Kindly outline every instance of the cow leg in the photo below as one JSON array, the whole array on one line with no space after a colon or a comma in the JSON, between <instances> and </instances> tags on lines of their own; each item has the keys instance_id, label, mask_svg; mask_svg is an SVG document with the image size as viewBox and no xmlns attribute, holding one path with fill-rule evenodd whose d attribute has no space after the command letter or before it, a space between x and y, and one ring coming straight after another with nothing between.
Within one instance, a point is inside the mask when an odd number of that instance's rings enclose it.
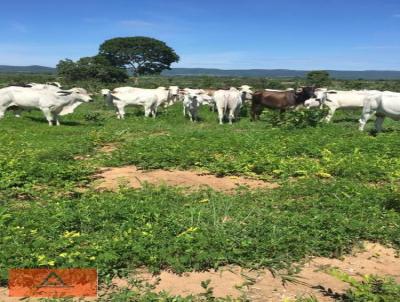
<instances>
[{"instance_id":1,"label":"cow leg","mask_svg":"<svg viewBox=\"0 0 400 302\"><path fill-rule=\"evenodd\" d=\"M6 109L1 108L0 111L0 119L4 118L5 112Z\"/></svg>"},{"instance_id":2,"label":"cow leg","mask_svg":"<svg viewBox=\"0 0 400 302\"><path fill-rule=\"evenodd\" d=\"M59 117L57 114L53 114L55 115L53 116L57 126L60 126Z\"/></svg>"},{"instance_id":3,"label":"cow leg","mask_svg":"<svg viewBox=\"0 0 400 302\"><path fill-rule=\"evenodd\" d=\"M380 133L382 131L382 127L385 117L386 116L381 115L377 115L377 117L375 123L375 129L376 133Z\"/></svg>"},{"instance_id":4,"label":"cow leg","mask_svg":"<svg viewBox=\"0 0 400 302\"><path fill-rule=\"evenodd\" d=\"M191 122L193 122L193 115L191 110L188 110L188 114Z\"/></svg>"},{"instance_id":5,"label":"cow leg","mask_svg":"<svg viewBox=\"0 0 400 302\"><path fill-rule=\"evenodd\" d=\"M229 112L228 120L229 118L229 124L232 124L233 122L234 117L235 119L235 111L234 109L230 109Z\"/></svg>"},{"instance_id":6,"label":"cow leg","mask_svg":"<svg viewBox=\"0 0 400 302\"><path fill-rule=\"evenodd\" d=\"M329 110L329 112L326 118L325 119L325 120L328 124L332 119L337 108L333 107L330 107Z\"/></svg>"},{"instance_id":7,"label":"cow leg","mask_svg":"<svg viewBox=\"0 0 400 302\"><path fill-rule=\"evenodd\" d=\"M19 109L15 109L17 110L14 110L15 117L20 118L21 116L21 110Z\"/></svg>"},{"instance_id":8,"label":"cow leg","mask_svg":"<svg viewBox=\"0 0 400 302\"><path fill-rule=\"evenodd\" d=\"M186 117L186 107L187 106L183 105L183 116Z\"/></svg>"},{"instance_id":9,"label":"cow leg","mask_svg":"<svg viewBox=\"0 0 400 302\"><path fill-rule=\"evenodd\" d=\"M124 107L123 105L121 105L117 106L117 107L119 119L124 119L125 114Z\"/></svg>"},{"instance_id":10,"label":"cow leg","mask_svg":"<svg viewBox=\"0 0 400 302\"><path fill-rule=\"evenodd\" d=\"M242 107L238 106L235 111L235 119L239 119L238 120L240 119L241 108Z\"/></svg>"},{"instance_id":11,"label":"cow leg","mask_svg":"<svg viewBox=\"0 0 400 302\"><path fill-rule=\"evenodd\" d=\"M53 115L49 109L47 108L43 108L41 109L44 115L48 122L49 126L53 126Z\"/></svg>"},{"instance_id":12,"label":"cow leg","mask_svg":"<svg viewBox=\"0 0 400 302\"><path fill-rule=\"evenodd\" d=\"M156 118L157 113L157 109L158 109L157 105L154 105L151 110L152 117L155 118Z\"/></svg>"},{"instance_id":13,"label":"cow leg","mask_svg":"<svg viewBox=\"0 0 400 302\"><path fill-rule=\"evenodd\" d=\"M222 125L223 125L224 111L223 109L217 108L218 112L219 124Z\"/></svg>"},{"instance_id":14,"label":"cow leg","mask_svg":"<svg viewBox=\"0 0 400 302\"><path fill-rule=\"evenodd\" d=\"M153 112L151 108L145 107L145 117L150 117L150 116Z\"/></svg>"},{"instance_id":15,"label":"cow leg","mask_svg":"<svg viewBox=\"0 0 400 302\"><path fill-rule=\"evenodd\" d=\"M363 131L365 127L365 126L372 115L371 113L367 112L363 112L363 113L359 121L359 131Z\"/></svg>"}]
</instances>

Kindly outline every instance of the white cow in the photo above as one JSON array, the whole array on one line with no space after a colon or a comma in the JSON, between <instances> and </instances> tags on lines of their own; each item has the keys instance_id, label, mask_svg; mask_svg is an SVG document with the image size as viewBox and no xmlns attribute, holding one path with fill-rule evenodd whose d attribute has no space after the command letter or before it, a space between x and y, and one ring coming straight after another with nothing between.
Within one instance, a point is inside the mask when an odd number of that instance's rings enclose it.
<instances>
[{"instance_id":1,"label":"white cow","mask_svg":"<svg viewBox=\"0 0 400 302\"><path fill-rule=\"evenodd\" d=\"M190 89L193 91L190 91L186 90L183 101L183 114L184 116L188 115L190 119L191 123L198 120L198 110L201 105L206 105L204 104L210 105L211 101L212 103L212 98L206 94L205 94L204 90L198 89Z\"/></svg>"},{"instance_id":2,"label":"white cow","mask_svg":"<svg viewBox=\"0 0 400 302\"><path fill-rule=\"evenodd\" d=\"M85 89L81 88L75 88L68 90L59 90L55 91L51 89L42 89L23 87L17 87L13 86L0 89L0 119L4 117L5 112L9 107L16 106L19 108L25 109L36 108L41 110L45 116L50 126L52 126L54 120L58 126L60 125L58 116L62 116L73 112L80 104L93 101L92 99Z\"/></svg>"},{"instance_id":3,"label":"white cow","mask_svg":"<svg viewBox=\"0 0 400 302\"><path fill-rule=\"evenodd\" d=\"M363 131L366 124L370 117L375 113L376 115L375 127L375 131L378 133L382 131L382 127L385 117L389 117L395 120L400 120L400 93L386 91L379 94L367 97L364 101L364 105L362 115L360 119L360 125L359 130Z\"/></svg>"},{"instance_id":4,"label":"white cow","mask_svg":"<svg viewBox=\"0 0 400 302\"><path fill-rule=\"evenodd\" d=\"M9 86L12 87L22 87L35 89L40 90L45 89L43 90L48 90L56 92L62 89L60 89L60 88L50 84L46 83L47 84L34 83L30 83L25 85L19 86ZM21 117L21 108L17 107L12 109L15 115L17 118Z\"/></svg>"},{"instance_id":5,"label":"white cow","mask_svg":"<svg viewBox=\"0 0 400 302\"><path fill-rule=\"evenodd\" d=\"M306 108L317 107L325 105L329 108L329 112L326 118L327 123L331 121L337 109L355 109L363 107L364 100L366 97L375 95L379 92L366 90L360 91L342 91L322 89L316 89L315 93L317 97L312 99L307 100L304 104Z\"/></svg>"},{"instance_id":6,"label":"white cow","mask_svg":"<svg viewBox=\"0 0 400 302\"><path fill-rule=\"evenodd\" d=\"M117 112L117 119L124 119L125 115L125 106L142 106L145 112L145 116L148 117L152 115L155 119L157 110L159 98L158 89L145 89L129 87L121 87L115 89L111 91L104 89L102 91L103 96L107 92L106 99L108 104L116 106Z\"/></svg>"},{"instance_id":7,"label":"white cow","mask_svg":"<svg viewBox=\"0 0 400 302\"><path fill-rule=\"evenodd\" d=\"M215 109L215 102L213 96L212 96L214 92L210 92L210 90L198 89L184 88L181 92L181 98L183 102L188 103L188 101L185 97L189 94L199 95L201 98L201 104L207 105L209 106L211 110ZM186 115L185 110L185 104L183 105L184 109L184 115Z\"/></svg>"},{"instance_id":8,"label":"white cow","mask_svg":"<svg viewBox=\"0 0 400 302\"><path fill-rule=\"evenodd\" d=\"M230 90L219 90L214 93L214 101L215 101L218 113L219 122L222 126L224 117L228 114L229 124L232 124L233 119L235 119L239 117L240 110L243 103L246 99L251 99L253 93L250 88L246 87L241 87L239 90L231 86Z\"/></svg>"},{"instance_id":9,"label":"white cow","mask_svg":"<svg viewBox=\"0 0 400 302\"><path fill-rule=\"evenodd\" d=\"M168 89L164 87L159 87L155 90L158 96L158 98L157 107L164 106L162 107L167 107L172 105L179 100L180 91L178 86L170 86Z\"/></svg>"},{"instance_id":10,"label":"white cow","mask_svg":"<svg viewBox=\"0 0 400 302\"><path fill-rule=\"evenodd\" d=\"M151 110L151 114L155 117L158 107L162 106L167 107L174 104L179 98L179 86L170 86L168 89L164 87L159 87L155 89L150 89L131 87L123 87L115 88L112 92L112 94L117 93L123 94L127 94L134 93L136 96L141 90L144 95L153 93L157 95L157 102L156 107L152 106ZM112 106L112 96L110 100L109 91L111 90L107 89L101 89L101 93L103 96L106 103ZM127 105L144 105L139 101L140 104L133 104L127 103ZM122 117L117 112L118 118ZM132 100L131 100L131 102L137 102Z\"/></svg>"}]
</instances>

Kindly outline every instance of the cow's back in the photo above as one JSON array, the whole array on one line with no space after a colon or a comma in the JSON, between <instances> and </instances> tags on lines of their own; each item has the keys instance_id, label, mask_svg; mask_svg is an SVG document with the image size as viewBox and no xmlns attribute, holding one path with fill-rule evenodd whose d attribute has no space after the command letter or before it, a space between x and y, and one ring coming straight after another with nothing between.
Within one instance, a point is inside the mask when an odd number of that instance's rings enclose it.
<instances>
[{"instance_id":1,"label":"cow's back","mask_svg":"<svg viewBox=\"0 0 400 302\"><path fill-rule=\"evenodd\" d=\"M295 95L293 91L263 91L257 92L253 95L253 103L269 108L274 109L281 109L293 106L296 104L295 99Z\"/></svg>"},{"instance_id":2,"label":"cow's back","mask_svg":"<svg viewBox=\"0 0 400 302\"><path fill-rule=\"evenodd\" d=\"M329 93L328 91L327 98L327 103L326 103L329 107L329 103L333 103L333 105L339 108L358 108L363 107L364 101L366 98L372 96L371 93L369 93L365 91L336 91L336 93Z\"/></svg>"}]
</instances>

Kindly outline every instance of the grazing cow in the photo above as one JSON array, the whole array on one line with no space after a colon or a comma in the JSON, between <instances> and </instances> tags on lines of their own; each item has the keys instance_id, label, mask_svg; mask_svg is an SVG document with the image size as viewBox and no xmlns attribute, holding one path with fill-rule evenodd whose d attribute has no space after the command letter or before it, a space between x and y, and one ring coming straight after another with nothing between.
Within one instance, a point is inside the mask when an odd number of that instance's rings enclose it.
<instances>
[{"instance_id":1,"label":"grazing cow","mask_svg":"<svg viewBox=\"0 0 400 302\"><path fill-rule=\"evenodd\" d=\"M199 89L198 90L194 89L190 89L193 91L190 91L186 90L183 101L183 114L184 116L188 115L190 119L191 123L198 120L198 108L199 110L200 105L208 104L209 105L211 101L212 103L212 98L206 94L205 94L203 90Z\"/></svg>"},{"instance_id":2,"label":"grazing cow","mask_svg":"<svg viewBox=\"0 0 400 302\"><path fill-rule=\"evenodd\" d=\"M168 89L164 87L159 87L155 89L148 89L132 87L120 87L113 90L116 92L124 92L129 93L133 91L150 91L156 93L158 96L157 107L164 106L162 107L167 107L172 105L179 100L179 91L180 91L178 86L170 86ZM109 89L102 89L101 92L105 99L107 101Z\"/></svg>"},{"instance_id":3,"label":"grazing cow","mask_svg":"<svg viewBox=\"0 0 400 302\"><path fill-rule=\"evenodd\" d=\"M117 119L124 119L125 115L125 106L143 106L145 112L145 116L148 117L152 115L155 119L159 100L159 89L145 89L129 87L121 87L115 89L111 91L104 89L102 91L103 95L107 93L106 99L108 104L116 106L117 112Z\"/></svg>"},{"instance_id":4,"label":"grazing cow","mask_svg":"<svg viewBox=\"0 0 400 302\"><path fill-rule=\"evenodd\" d=\"M73 112L80 104L93 101L85 89L81 88L75 88L68 90L59 90L55 91L51 89L38 89L26 87L18 87L12 86L6 88L0 89L0 118L4 117L4 114L7 108L16 106L16 107L25 109L36 108L41 110L45 116L50 126L52 126L54 120L58 126L60 125L58 116L62 116Z\"/></svg>"},{"instance_id":5,"label":"grazing cow","mask_svg":"<svg viewBox=\"0 0 400 302\"><path fill-rule=\"evenodd\" d=\"M381 92L372 90L354 91L339 91L333 90L329 91L326 89L317 89L315 93L317 98L311 99L305 102L305 106L308 108L313 107L322 107L322 105L326 105L329 109L329 112L326 118L327 123L331 121L337 109L355 109L363 107L364 100L366 97L375 95Z\"/></svg>"},{"instance_id":6,"label":"grazing cow","mask_svg":"<svg viewBox=\"0 0 400 302\"><path fill-rule=\"evenodd\" d=\"M288 108L297 106L303 104L307 100L313 97L315 89L314 87L302 87L296 91L292 90L280 91L262 91L256 92L253 96L252 100L251 113L251 117L253 121L259 119L260 116L264 108L278 109L282 112Z\"/></svg>"},{"instance_id":7,"label":"grazing cow","mask_svg":"<svg viewBox=\"0 0 400 302\"><path fill-rule=\"evenodd\" d=\"M46 83L47 84L31 83L28 84L23 84L8 86L11 87L19 87L30 88L38 90L42 90L42 89L46 90L50 90L56 92L62 89L53 85ZM13 110L15 117L19 118L20 116L21 118L21 113L22 109L21 108L16 106L11 106L13 107L9 107L9 109ZM30 111L30 109L27 110Z\"/></svg>"},{"instance_id":8,"label":"grazing cow","mask_svg":"<svg viewBox=\"0 0 400 302\"><path fill-rule=\"evenodd\" d=\"M363 110L362 115L359 121L360 123L359 130L363 131L366 124L370 117L375 113L376 115L375 127L375 131L378 133L382 131L382 127L385 117L391 118L395 120L400 120L400 93L385 91L386 92L377 93L374 95L368 96L364 99L363 106Z\"/></svg>"}]
</instances>

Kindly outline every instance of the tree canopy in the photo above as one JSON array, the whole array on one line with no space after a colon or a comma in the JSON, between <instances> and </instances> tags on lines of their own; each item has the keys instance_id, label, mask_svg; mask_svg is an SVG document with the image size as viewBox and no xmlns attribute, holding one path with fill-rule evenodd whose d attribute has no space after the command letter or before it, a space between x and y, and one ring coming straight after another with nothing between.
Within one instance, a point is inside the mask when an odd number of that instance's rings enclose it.
<instances>
[{"instance_id":1,"label":"tree canopy","mask_svg":"<svg viewBox=\"0 0 400 302\"><path fill-rule=\"evenodd\" d=\"M329 73L327 71L321 70L319 71L312 71L307 74L307 80L309 84L312 84L317 86L318 87L328 86L331 82Z\"/></svg>"},{"instance_id":2,"label":"tree canopy","mask_svg":"<svg viewBox=\"0 0 400 302\"><path fill-rule=\"evenodd\" d=\"M107 58L101 55L90 57L84 57L75 62L69 59L64 60L60 60L57 66L58 74L63 77L67 81L71 81L69 82L84 80L97 79L103 82L120 82L126 80L128 76L125 69L118 67L114 66Z\"/></svg>"},{"instance_id":3,"label":"tree canopy","mask_svg":"<svg viewBox=\"0 0 400 302\"><path fill-rule=\"evenodd\" d=\"M104 42L100 47L99 54L106 57L113 65L121 67L126 67L130 69L134 76L149 74L157 74L166 69L170 69L171 64L179 61L179 57L172 48L167 45L166 43L156 39L138 36L137 37L114 38Z\"/></svg>"}]
</instances>

